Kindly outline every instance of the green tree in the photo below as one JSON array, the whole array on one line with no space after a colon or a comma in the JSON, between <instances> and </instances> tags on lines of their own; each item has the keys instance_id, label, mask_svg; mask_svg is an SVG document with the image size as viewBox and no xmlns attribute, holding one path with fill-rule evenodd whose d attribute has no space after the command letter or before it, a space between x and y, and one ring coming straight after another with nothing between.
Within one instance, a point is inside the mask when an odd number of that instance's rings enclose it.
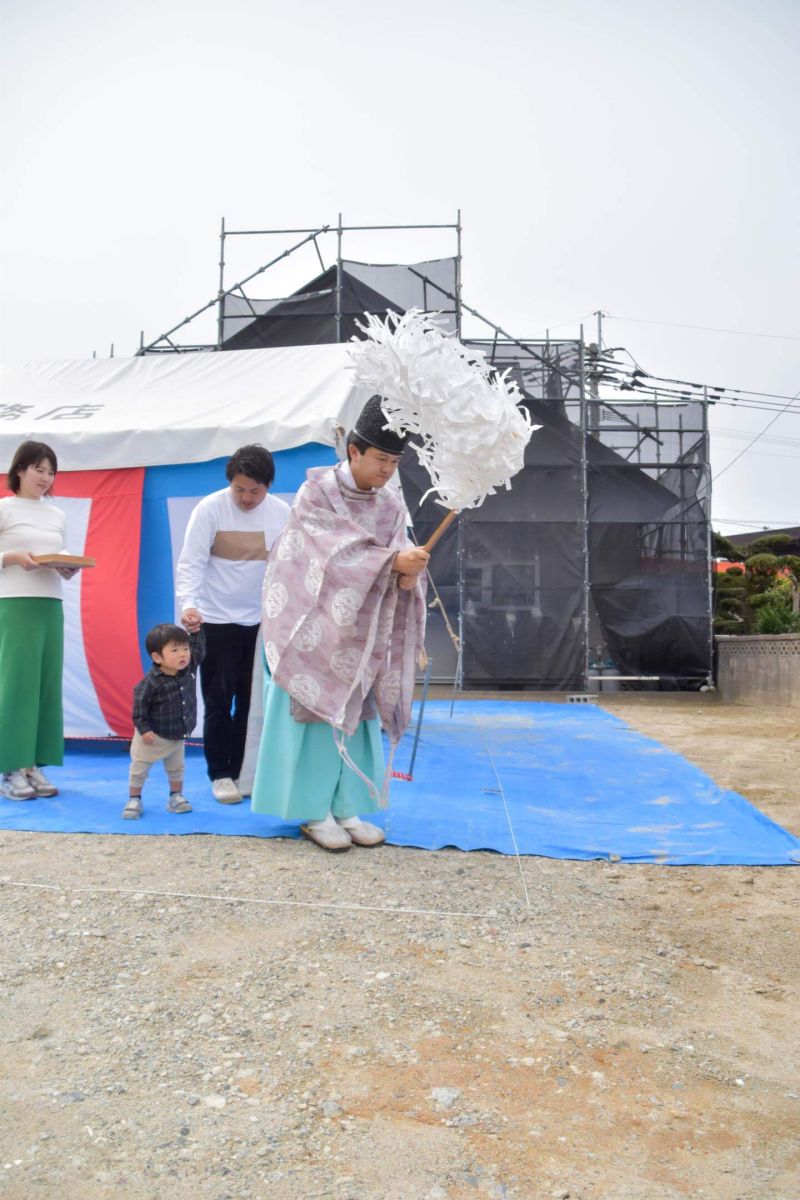
<instances>
[{"instance_id":1,"label":"green tree","mask_svg":"<svg viewBox=\"0 0 800 1200\"><path fill-rule=\"evenodd\" d=\"M730 567L722 574L717 574L714 579L715 601L715 617L714 626L715 632L722 634L739 634L750 632L750 615L747 604L746 579L744 568Z\"/></svg>"},{"instance_id":2,"label":"green tree","mask_svg":"<svg viewBox=\"0 0 800 1200\"><path fill-rule=\"evenodd\" d=\"M740 562L744 561L744 556L739 548L727 538L715 531L712 531L712 551L715 558L720 558L725 559L731 562Z\"/></svg>"},{"instance_id":3,"label":"green tree","mask_svg":"<svg viewBox=\"0 0 800 1200\"><path fill-rule=\"evenodd\" d=\"M800 632L800 556L779 553L791 540L790 536L779 534L758 538L748 546L736 547L726 539L714 534L715 551L728 556L731 551L744 562L742 567L731 567L724 574L715 576L715 632L727 634L761 633L766 634Z\"/></svg>"}]
</instances>

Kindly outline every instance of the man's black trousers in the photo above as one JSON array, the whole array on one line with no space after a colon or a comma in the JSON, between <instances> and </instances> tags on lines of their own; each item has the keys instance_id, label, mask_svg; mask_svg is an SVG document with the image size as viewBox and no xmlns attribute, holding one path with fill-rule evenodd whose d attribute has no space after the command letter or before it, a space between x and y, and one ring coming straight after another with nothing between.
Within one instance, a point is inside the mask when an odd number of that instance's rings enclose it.
<instances>
[{"instance_id":1,"label":"man's black trousers","mask_svg":"<svg viewBox=\"0 0 800 1200\"><path fill-rule=\"evenodd\" d=\"M259 625L245 626L234 624L214 624L206 622L203 627L206 639L206 653L200 667L200 681L205 710L203 731L205 755L209 779L213 780L223 778L238 779L244 755L255 647Z\"/></svg>"}]
</instances>

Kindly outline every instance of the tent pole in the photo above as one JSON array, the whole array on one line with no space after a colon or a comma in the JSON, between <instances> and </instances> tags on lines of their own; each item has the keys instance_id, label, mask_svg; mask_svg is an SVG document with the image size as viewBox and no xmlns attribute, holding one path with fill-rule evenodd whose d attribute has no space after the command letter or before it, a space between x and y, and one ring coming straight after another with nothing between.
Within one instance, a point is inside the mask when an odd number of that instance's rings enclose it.
<instances>
[{"instance_id":1,"label":"tent pole","mask_svg":"<svg viewBox=\"0 0 800 1200\"><path fill-rule=\"evenodd\" d=\"M221 220L220 241L219 275L218 296L217 341L217 350L222 350L224 338L224 287L225 243L225 220L224 215Z\"/></svg>"},{"instance_id":2,"label":"tent pole","mask_svg":"<svg viewBox=\"0 0 800 1200\"><path fill-rule=\"evenodd\" d=\"M336 342L340 343L342 339L341 334L341 309L342 287L342 214L338 213L337 242L336 279Z\"/></svg>"},{"instance_id":3,"label":"tent pole","mask_svg":"<svg viewBox=\"0 0 800 1200\"><path fill-rule=\"evenodd\" d=\"M583 690L588 693L589 687L590 656L589 639L589 609L590 587L589 558L588 451L587 441L588 435L588 403L586 381L584 329L581 323L580 330L580 459L582 516L583 598ZM596 379L592 386L596 387Z\"/></svg>"}]
</instances>

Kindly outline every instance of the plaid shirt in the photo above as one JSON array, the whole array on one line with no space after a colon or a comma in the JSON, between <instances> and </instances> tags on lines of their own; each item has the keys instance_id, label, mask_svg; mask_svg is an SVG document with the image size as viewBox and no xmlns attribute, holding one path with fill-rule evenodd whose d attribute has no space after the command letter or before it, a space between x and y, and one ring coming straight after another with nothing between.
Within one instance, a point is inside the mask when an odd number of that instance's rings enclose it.
<instances>
[{"instance_id":1,"label":"plaid shirt","mask_svg":"<svg viewBox=\"0 0 800 1200\"><path fill-rule=\"evenodd\" d=\"M161 737L171 740L180 740L190 735L196 723L197 717L196 679L197 669L205 654L205 636L202 627L199 632L190 634L191 664L174 675L165 675L155 663L148 674L134 687L133 722L140 735L152 731Z\"/></svg>"}]
</instances>

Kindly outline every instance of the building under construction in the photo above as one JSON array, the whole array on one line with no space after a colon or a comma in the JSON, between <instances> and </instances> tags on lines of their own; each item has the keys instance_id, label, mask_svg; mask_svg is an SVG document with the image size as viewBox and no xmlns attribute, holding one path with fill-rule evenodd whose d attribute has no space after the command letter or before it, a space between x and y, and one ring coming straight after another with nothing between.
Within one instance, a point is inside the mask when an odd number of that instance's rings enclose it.
<instances>
[{"instance_id":1,"label":"building under construction","mask_svg":"<svg viewBox=\"0 0 800 1200\"><path fill-rule=\"evenodd\" d=\"M515 337L466 302L462 294L461 216L453 225L390 228L437 230L455 243L454 254L422 262L377 264L346 259L343 245L355 232L388 228L334 225L305 230L222 231L218 294L179 325L147 344L141 337L139 354L223 351L341 342L360 336L363 317L417 309L438 312L444 328L481 353L499 371L510 371L539 429L529 441L524 470L514 478L512 489L489 497L479 509L465 511L437 547L431 566L433 608L427 638L433 678L463 687L587 691L613 688L692 689L707 683L712 671L709 444L706 400L696 396L603 394L602 348L578 338L559 340ZM225 280L226 246L230 237L265 234L294 242L232 287ZM422 543L441 519L441 509L431 499L419 504L430 483L411 453L400 470L416 538ZM286 296L264 298L270 269L309 246L316 252L320 271ZM185 328L202 316L215 318L215 340L183 342ZM336 257L325 263L323 247L334 239ZM465 335L465 319L485 336Z\"/></svg>"}]
</instances>

